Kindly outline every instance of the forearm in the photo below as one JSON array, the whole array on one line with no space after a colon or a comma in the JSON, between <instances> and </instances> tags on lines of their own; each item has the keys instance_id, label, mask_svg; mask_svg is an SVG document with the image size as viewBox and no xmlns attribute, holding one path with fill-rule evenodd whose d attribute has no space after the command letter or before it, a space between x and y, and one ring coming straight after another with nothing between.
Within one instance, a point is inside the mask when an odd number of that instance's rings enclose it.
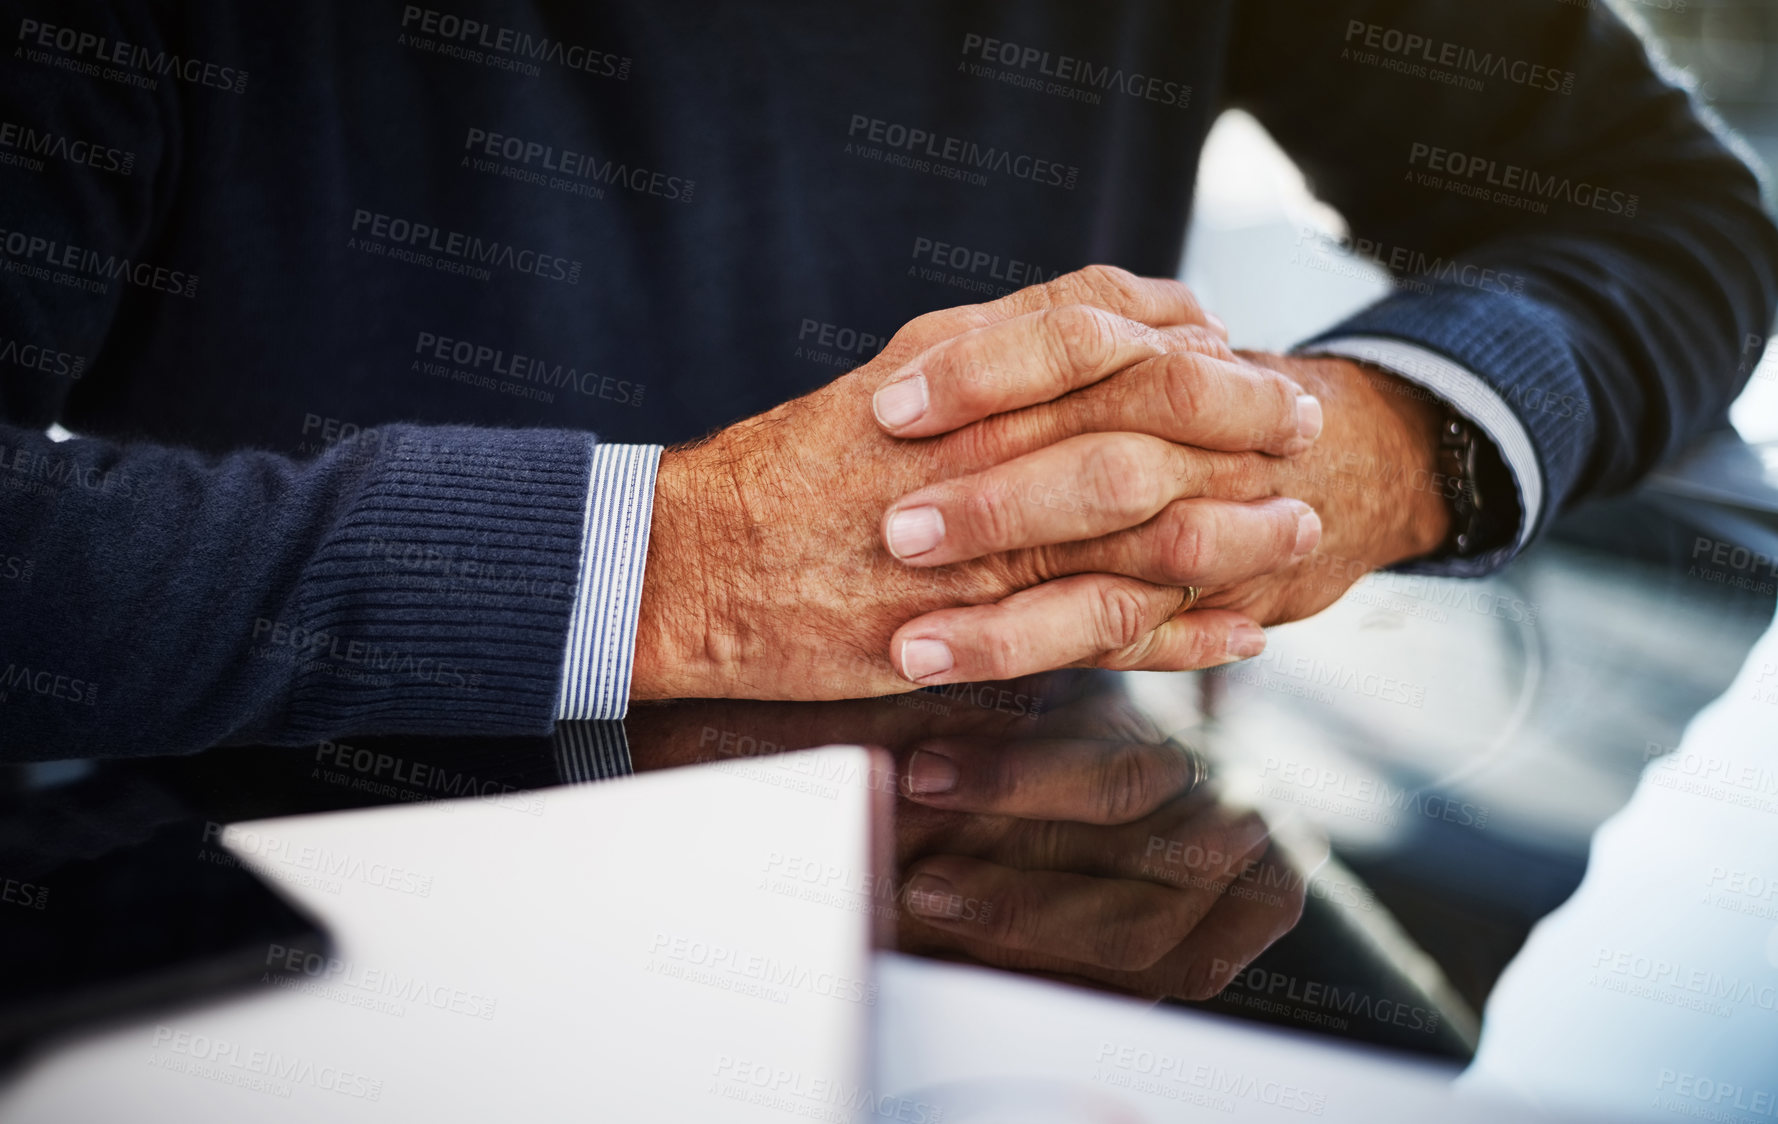
<instances>
[{"instance_id":1,"label":"forearm","mask_svg":"<svg viewBox=\"0 0 1778 1124\"><path fill-rule=\"evenodd\" d=\"M681 448L664 451L656 483L653 524L638 618L631 697L639 701L702 697L727 693L716 686L731 681L744 658L739 639L724 623L724 593L735 576L713 571L718 558L747 550L744 531L723 514L739 508L739 491L731 474L707 468L702 459Z\"/></svg>"}]
</instances>

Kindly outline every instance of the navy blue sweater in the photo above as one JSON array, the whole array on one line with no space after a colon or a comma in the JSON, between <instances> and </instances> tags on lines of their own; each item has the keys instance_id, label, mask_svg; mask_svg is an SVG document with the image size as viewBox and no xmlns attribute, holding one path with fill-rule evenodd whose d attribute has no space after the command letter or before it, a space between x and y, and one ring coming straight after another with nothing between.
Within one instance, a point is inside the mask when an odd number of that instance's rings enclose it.
<instances>
[{"instance_id":1,"label":"navy blue sweater","mask_svg":"<svg viewBox=\"0 0 1778 1124\"><path fill-rule=\"evenodd\" d=\"M1605 7L1536 0L1202 0L1161 3L700 4L677 0L257 4L6 0L0 108L0 758L172 752L228 741L296 742L352 732L541 732L552 716L580 535L589 431L614 442L684 440L804 392L869 357L902 322L932 308L978 300L1096 261L1163 276L1176 273L1201 140L1225 106L1251 109L1305 168L1315 188L1414 282L1339 330L1402 338L1453 358L1498 388L1531 432L1554 509L1624 486L1724 414L1773 311L1778 240L1754 180ZM1512 286L1479 285L1425 264L1462 259L1516 277ZM83 436L60 445L40 435L54 421Z\"/></svg>"}]
</instances>

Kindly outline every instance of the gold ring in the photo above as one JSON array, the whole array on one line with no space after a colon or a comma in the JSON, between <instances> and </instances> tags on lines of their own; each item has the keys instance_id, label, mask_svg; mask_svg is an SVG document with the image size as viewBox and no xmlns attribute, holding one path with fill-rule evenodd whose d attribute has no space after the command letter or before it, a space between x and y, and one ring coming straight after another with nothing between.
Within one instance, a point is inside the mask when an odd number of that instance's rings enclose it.
<instances>
[{"instance_id":1,"label":"gold ring","mask_svg":"<svg viewBox=\"0 0 1778 1124\"><path fill-rule=\"evenodd\" d=\"M1201 588L1194 586L1186 586L1185 591L1185 601L1179 612L1183 613L1190 610L1196 605L1202 594Z\"/></svg>"}]
</instances>

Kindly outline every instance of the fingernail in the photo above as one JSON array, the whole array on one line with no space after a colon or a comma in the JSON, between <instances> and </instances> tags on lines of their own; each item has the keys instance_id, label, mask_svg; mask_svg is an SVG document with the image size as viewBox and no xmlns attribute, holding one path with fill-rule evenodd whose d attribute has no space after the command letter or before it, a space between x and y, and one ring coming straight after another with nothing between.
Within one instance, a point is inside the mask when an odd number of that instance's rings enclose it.
<instances>
[{"instance_id":1,"label":"fingernail","mask_svg":"<svg viewBox=\"0 0 1778 1124\"><path fill-rule=\"evenodd\" d=\"M1214 313L1205 311L1203 315L1206 325L1219 335L1226 341L1229 335L1225 322Z\"/></svg>"},{"instance_id":2,"label":"fingernail","mask_svg":"<svg viewBox=\"0 0 1778 1124\"><path fill-rule=\"evenodd\" d=\"M901 661L903 676L912 681L918 682L950 671L955 664L950 648L944 641L933 639L913 639L905 642L902 647Z\"/></svg>"},{"instance_id":3,"label":"fingernail","mask_svg":"<svg viewBox=\"0 0 1778 1124\"><path fill-rule=\"evenodd\" d=\"M1297 411L1298 437L1311 442L1320 435L1324 424L1322 407L1318 399L1309 395L1301 395L1296 399Z\"/></svg>"},{"instance_id":4,"label":"fingernail","mask_svg":"<svg viewBox=\"0 0 1778 1124\"><path fill-rule=\"evenodd\" d=\"M950 882L934 875L922 873L909 880L905 895L908 908L917 915L932 918L952 917L961 914L961 901Z\"/></svg>"},{"instance_id":5,"label":"fingernail","mask_svg":"<svg viewBox=\"0 0 1778 1124\"><path fill-rule=\"evenodd\" d=\"M1294 548L1293 561L1302 559L1315 549L1322 537L1322 523L1317 513L1312 509L1305 509L1298 518Z\"/></svg>"},{"instance_id":6,"label":"fingernail","mask_svg":"<svg viewBox=\"0 0 1778 1124\"><path fill-rule=\"evenodd\" d=\"M888 519L886 534L888 549L900 560L919 556L932 550L942 541L945 533L945 526L942 514L936 507L922 506L898 511Z\"/></svg>"},{"instance_id":7,"label":"fingernail","mask_svg":"<svg viewBox=\"0 0 1778 1124\"><path fill-rule=\"evenodd\" d=\"M927 383L924 375L915 375L880 389L873 397L873 410L880 425L892 430L905 427L920 419L926 413L929 403Z\"/></svg>"},{"instance_id":8,"label":"fingernail","mask_svg":"<svg viewBox=\"0 0 1778 1124\"><path fill-rule=\"evenodd\" d=\"M1264 633L1258 626L1251 624L1242 624L1235 627L1228 638L1226 650L1231 659L1241 660L1250 659L1260 654L1266 646L1266 638Z\"/></svg>"},{"instance_id":9,"label":"fingernail","mask_svg":"<svg viewBox=\"0 0 1778 1124\"><path fill-rule=\"evenodd\" d=\"M945 794L955 789L959 774L956 764L948 758L927 750L920 750L915 752L908 765L908 795L913 796Z\"/></svg>"}]
</instances>

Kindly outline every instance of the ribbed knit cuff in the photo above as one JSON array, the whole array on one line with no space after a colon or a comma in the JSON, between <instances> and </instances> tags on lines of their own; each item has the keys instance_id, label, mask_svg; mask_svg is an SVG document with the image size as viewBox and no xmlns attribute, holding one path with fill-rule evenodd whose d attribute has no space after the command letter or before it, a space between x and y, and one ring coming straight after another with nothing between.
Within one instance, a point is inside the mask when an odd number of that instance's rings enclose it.
<instances>
[{"instance_id":1,"label":"ribbed knit cuff","mask_svg":"<svg viewBox=\"0 0 1778 1124\"><path fill-rule=\"evenodd\" d=\"M1302 345L1302 350L1314 351L1317 343L1344 337L1382 337L1409 342L1446 357L1490 386L1528 432L1544 486L1543 499L1530 532L1535 538L1573 492L1596 437L1597 423L1590 393L1571 350L1562 321L1554 311L1528 297L1483 292L1447 284L1429 292L1402 292L1391 296Z\"/></svg>"},{"instance_id":2,"label":"ribbed knit cuff","mask_svg":"<svg viewBox=\"0 0 1778 1124\"><path fill-rule=\"evenodd\" d=\"M573 431L393 426L385 430L358 488L307 567L289 609L286 644L296 662L288 711L290 729L323 738L334 732L490 734L548 732L555 716L564 645L578 577L592 439Z\"/></svg>"}]
</instances>

